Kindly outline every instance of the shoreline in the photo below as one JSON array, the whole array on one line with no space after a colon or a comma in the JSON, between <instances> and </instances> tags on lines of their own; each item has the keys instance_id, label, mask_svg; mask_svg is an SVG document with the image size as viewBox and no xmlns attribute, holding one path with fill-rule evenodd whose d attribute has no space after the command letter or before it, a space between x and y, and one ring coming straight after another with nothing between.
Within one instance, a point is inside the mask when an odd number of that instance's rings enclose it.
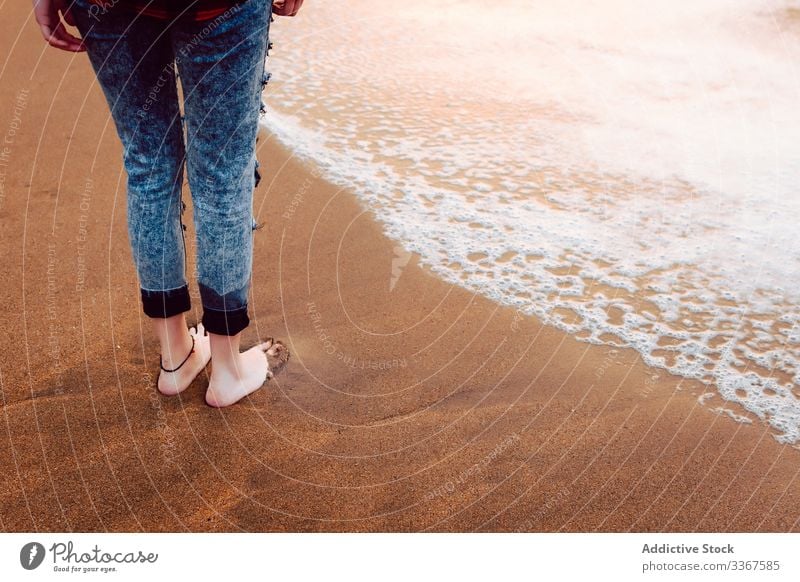
<instances>
[{"instance_id":1,"label":"shoreline","mask_svg":"<svg viewBox=\"0 0 800 582\"><path fill-rule=\"evenodd\" d=\"M21 87L29 90L4 175L2 273L8 290L2 335L6 346L24 343L23 350L2 350L1 527L10 531L797 531L800 514L799 450L777 443L766 423L739 424L697 402L707 387L646 367L636 352L582 343L525 315L438 279L384 235L378 222L352 193L325 182L317 169L299 160L267 134L259 142L262 181L255 193L254 214L265 227L256 231L250 323L242 342L245 347L268 335L284 340L293 354L288 368L242 404L219 411L203 404L204 374L179 398L156 395L157 346L141 310L126 231L121 147L85 55L70 55L45 46L29 17L29 6L3 8L6 52L0 130L10 123L14 100ZM190 324L200 316L191 240L188 269L193 303Z\"/></svg>"}]
</instances>

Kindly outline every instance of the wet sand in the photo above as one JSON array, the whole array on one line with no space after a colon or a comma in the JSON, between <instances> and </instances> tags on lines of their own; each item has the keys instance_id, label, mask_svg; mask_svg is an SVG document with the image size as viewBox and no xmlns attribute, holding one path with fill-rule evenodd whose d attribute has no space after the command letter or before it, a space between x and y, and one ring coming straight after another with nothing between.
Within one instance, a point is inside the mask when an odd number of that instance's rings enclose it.
<instances>
[{"instance_id":1,"label":"wet sand","mask_svg":"<svg viewBox=\"0 0 800 582\"><path fill-rule=\"evenodd\" d=\"M377 218L350 193L327 183L265 133L258 146L264 177L256 193L257 234L247 347L267 335L284 339L293 354L288 369L247 400L226 410L212 409L204 404L205 374L179 397L162 397L155 392L158 346L143 315L127 237L121 147L86 56L61 52L44 45L25 4L0 8L0 43L6 56L0 76L0 148L3 153L0 204L3 349L0 356L0 530L17 531L788 531L800 529L800 450L777 443L764 423L739 424L711 410L723 404L716 396L699 405L705 387L646 368L634 351L587 345L479 296L442 282L383 235ZM192 277L193 309L190 324L200 319L199 297Z\"/></svg>"}]
</instances>

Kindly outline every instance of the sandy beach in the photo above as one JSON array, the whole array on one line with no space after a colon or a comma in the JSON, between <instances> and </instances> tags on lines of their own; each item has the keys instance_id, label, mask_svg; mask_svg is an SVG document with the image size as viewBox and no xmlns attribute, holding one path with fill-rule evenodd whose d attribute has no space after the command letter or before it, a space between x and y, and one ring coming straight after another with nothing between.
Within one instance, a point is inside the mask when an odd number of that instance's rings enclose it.
<instances>
[{"instance_id":1,"label":"sandy beach","mask_svg":"<svg viewBox=\"0 0 800 582\"><path fill-rule=\"evenodd\" d=\"M155 391L159 347L141 310L125 222L125 181L119 140L86 56L58 51L43 43L27 2L0 7L0 45L5 56L0 74L0 185L1 272L3 295L0 364L0 528L4 531L792 531L800 531L800 450L777 442L768 426L753 416L743 424L713 410L724 403L717 394L701 405L707 387L645 366L637 351L585 344L516 311L441 280L384 234L376 217L350 192L325 181L315 167L300 160L265 130L258 145L264 177L254 196L258 221L249 326L243 345L271 336L283 339L293 354L288 368L251 397L228 409L210 409L202 399L209 377L203 373L180 397L166 398ZM193 277L191 324L202 315Z\"/></svg>"}]
</instances>

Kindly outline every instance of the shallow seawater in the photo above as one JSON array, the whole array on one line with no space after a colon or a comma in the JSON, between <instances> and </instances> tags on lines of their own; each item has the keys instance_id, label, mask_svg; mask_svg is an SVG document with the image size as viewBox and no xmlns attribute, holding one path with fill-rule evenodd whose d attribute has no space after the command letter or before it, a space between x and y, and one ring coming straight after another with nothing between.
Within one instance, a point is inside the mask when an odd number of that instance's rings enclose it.
<instances>
[{"instance_id":1,"label":"shallow seawater","mask_svg":"<svg viewBox=\"0 0 800 582\"><path fill-rule=\"evenodd\" d=\"M334 3L310 3L294 21L276 20L269 68L276 73L266 92L270 111L264 123L296 152L320 165L330 180L352 187L382 223L386 231L443 278L542 319L584 341L636 348L648 365L703 382L727 402L719 409L742 421L749 412L771 425L779 442L800 443L800 249L797 224L800 203L800 2L747 0L482 2L472 1L382 3L346 0Z\"/></svg>"}]
</instances>

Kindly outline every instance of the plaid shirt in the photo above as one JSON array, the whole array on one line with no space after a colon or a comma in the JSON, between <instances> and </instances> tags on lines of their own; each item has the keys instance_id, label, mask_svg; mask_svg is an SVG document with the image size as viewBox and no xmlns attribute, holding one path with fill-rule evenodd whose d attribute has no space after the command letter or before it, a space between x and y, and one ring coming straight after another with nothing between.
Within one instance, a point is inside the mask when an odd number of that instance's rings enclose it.
<instances>
[{"instance_id":1,"label":"plaid shirt","mask_svg":"<svg viewBox=\"0 0 800 582\"><path fill-rule=\"evenodd\" d=\"M135 14L141 14L155 18L167 20L171 20L182 14L191 14L196 22L210 19L220 15L232 7L243 2L245 0L91 0L91 2L107 9L116 8Z\"/></svg>"}]
</instances>

